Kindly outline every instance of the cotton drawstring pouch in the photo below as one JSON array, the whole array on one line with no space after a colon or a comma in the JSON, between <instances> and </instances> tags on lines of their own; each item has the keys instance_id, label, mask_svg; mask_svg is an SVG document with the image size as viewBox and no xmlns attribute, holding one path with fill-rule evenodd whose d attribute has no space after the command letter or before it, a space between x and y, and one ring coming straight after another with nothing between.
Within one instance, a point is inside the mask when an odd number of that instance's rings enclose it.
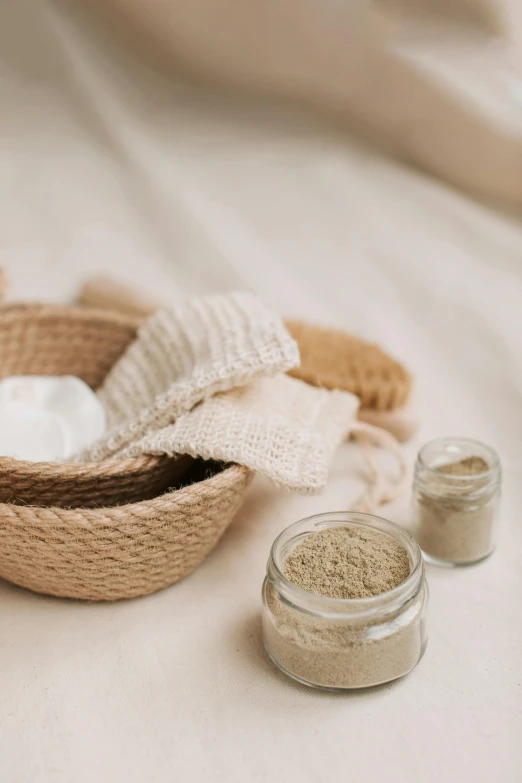
<instances>
[{"instance_id":1,"label":"cotton drawstring pouch","mask_svg":"<svg viewBox=\"0 0 522 783\"><path fill-rule=\"evenodd\" d=\"M145 454L176 456L187 455L243 465L270 478L280 486L303 493L316 493L326 486L330 465L341 442L352 435L362 442L370 471L369 489L356 505L361 510L371 511L380 503L393 499L403 487L406 470L401 448L389 433L356 420L360 399L349 392L317 388L282 373L299 362L297 348L280 320L251 295L240 293L191 300L175 311L160 311L147 320L140 330L137 339L112 370L98 393L106 408L110 433L81 458L91 460L113 457L120 459ZM387 482L371 450L371 442L394 452L399 464L399 478Z\"/></svg>"},{"instance_id":2,"label":"cotton drawstring pouch","mask_svg":"<svg viewBox=\"0 0 522 783\"><path fill-rule=\"evenodd\" d=\"M390 434L356 420L360 400L352 393L319 389L285 375L269 378L261 378L249 385L216 395L181 416L169 427L150 433L118 454L122 458L144 454L190 455L194 457L241 464L269 478L282 487L302 493L317 493L327 484L329 469L339 445L351 435L363 440L370 473L369 489L357 503L358 510L373 511L380 503L392 500L402 489L406 467L400 447ZM396 456L399 464L399 480L387 481L379 467L370 446L372 442L389 450Z\"/></svg>"}]
</instances>

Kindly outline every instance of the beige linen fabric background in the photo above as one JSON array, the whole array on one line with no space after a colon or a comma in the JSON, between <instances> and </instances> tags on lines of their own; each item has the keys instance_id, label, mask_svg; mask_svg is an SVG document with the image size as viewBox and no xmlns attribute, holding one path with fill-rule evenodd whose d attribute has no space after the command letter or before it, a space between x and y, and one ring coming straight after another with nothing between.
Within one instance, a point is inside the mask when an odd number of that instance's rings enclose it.
<instances>
[{"instance_id":1,"label":"beige linen fabric background","mask_svg":"<svg viewBox=\"0 0 522 783\"><path fill-rule=\"evenodd\" d=\"M87 0L86 4L103 9L113 29L134 28L140 45L151 43L158 57L178 69L185 68L204 80L265 94L302 100L331 113L342 124L355 128L387 150L468 191L522 213L522 8L517 0L285 0Z\"/></svg>"},{"instance_id":2,"label":"beige linen fabric background","mask_svg":"<svg viewBox=\"0 0 522 783\"><path fill-rule=\"evenodd\" d=\"M382 341L415 371L422 428L408 456L427 438L452 433L481 438L500 449L506 471L501 536L497 554L479 567L459 570L427 569L431 589L430 640L425 658L406 680L374 691L338 696L311 691L284 678L266 661L259 635L260 588L269 546L284 526L309 513L349 507L364 487L354 476L358 447L343 446L324 496L296 497L256 479L241 513L208 560L186 581L145 599L110 605L84 604L37 596L3 582L0 586L0 769L5 783L201 782L385 780L389 783L438 783L442 780L518 783L522 776L521 614L522 392L522 230L520 225L360 146L295 110L201 97L152 73L60 6L30 0L0 5L0 152L1 258L10 276L12 295L58 300L71 296L86 272L105 269L175 301L181 287L197 292L244 285L286 315L325 321ZM391 519L408 525L407 500L385 510Z\"/></svg>"}]
</instances>

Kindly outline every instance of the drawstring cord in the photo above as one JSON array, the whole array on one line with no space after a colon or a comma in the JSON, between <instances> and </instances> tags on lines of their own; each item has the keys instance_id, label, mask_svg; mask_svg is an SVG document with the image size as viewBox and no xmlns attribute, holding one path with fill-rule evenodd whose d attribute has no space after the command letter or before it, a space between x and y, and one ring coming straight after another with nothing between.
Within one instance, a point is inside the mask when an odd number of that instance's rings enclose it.
<instances>
[{"instance_id":1,"label":"drawstring cord","mask_svg":"<svg viewBox=\"0 0 522 783\"><path fill-rule=\"evenodd\" d=\"M355 421L351 429L351 435L361 443L371 475L371 482L367 490L357 502L353 510L368 513L374 513L377 507L381 504L395 500L406 488L408 477L408 470L405 456L396 438L387 431L364 422ZM383 448L391 453L396 457L399 468L399 476L393 480L387 480L382 469L374 458L374 451L372 444Z\"/></svg>"}]
</instances>

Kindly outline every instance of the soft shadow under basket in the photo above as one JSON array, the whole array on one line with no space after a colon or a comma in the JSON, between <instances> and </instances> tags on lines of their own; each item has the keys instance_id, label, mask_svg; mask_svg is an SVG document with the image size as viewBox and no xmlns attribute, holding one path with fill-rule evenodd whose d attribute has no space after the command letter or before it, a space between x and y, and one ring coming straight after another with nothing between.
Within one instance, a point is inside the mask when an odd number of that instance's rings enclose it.
<instances>
[{"instance_id":1,"label":"soft shadow under basket","mask_svg":"<svg viewBox=\"0 0 522 783\"><path fill-rule=\"evenodd\" d=\"M150 593L175 582L191 572L208 554L239 509L251 476L249 470L237 465L221 468L205 479L170 491L179 479L179 461L165 457L143 456L136 458L78 465L23 462L9 458L0 458L0 577L35 591L58 596L97 600L128 598ZM12 375L76 375L96 389L110 369L136 335L140 320L102 311L70 307L37 305L15 305L0 307L0 378Z\"/></svg>"}]
</instances>

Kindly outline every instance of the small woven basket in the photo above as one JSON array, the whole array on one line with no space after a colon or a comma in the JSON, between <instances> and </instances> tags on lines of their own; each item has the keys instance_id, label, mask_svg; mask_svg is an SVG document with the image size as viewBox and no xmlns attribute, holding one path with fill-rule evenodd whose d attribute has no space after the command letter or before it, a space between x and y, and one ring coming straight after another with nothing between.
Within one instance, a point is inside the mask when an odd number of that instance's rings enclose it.
<instances>
[{"instance_id":1,"label":"small woven basket","mask_svg":"<svg viewBox=\"0 0 522 783\"><path fill-rule=\"evenodd\" d=\"M210 551L239 508L252 474L240 465L221 468L211 476L173 491L165 491L176 484L179 462L165 457L141 457L124 461L112 460L90 465L61 465L23 462L3 457L0 463L0 577L40 593L91 600L111 600L145 595L175 582L190 573ZM77 375L95 389L135 336L140 320L104 312L65 307L17 305L0 308L0 378L17 374Z\"/></svg>"},{"instance_id":2,"label":"small woven basket","mask_svg":"<svg viewBox=\"0 0 522 783\"><path fill-rule=\"evenodd\" d=\"M204 480L141 503L97 509L67 509L0 504L0 576L33 591L63 597L97 600L111 600L134 597L150 593L172 584L192 572L211 550L239 509L251 475L247 469L240 466L231 466Z\"/></svg>"}]
</instances>

